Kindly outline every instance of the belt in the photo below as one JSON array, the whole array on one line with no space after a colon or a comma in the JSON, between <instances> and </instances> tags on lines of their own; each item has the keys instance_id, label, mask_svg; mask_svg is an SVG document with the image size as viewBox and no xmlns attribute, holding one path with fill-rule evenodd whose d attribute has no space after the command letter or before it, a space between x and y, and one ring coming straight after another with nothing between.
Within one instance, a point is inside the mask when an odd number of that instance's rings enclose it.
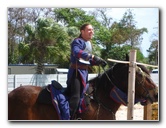
<instances>
[{"instance_id":1,"label":"belt","mask_svg":"<svg viewBox=\"0 0 166 128\"><path fill-rule=\"evenodd\" d=\"M88 69L88 65L80 65L76 64L72 64L71 63L70 68L77 69L89 70Z\"/></svg>"}]
</instances>

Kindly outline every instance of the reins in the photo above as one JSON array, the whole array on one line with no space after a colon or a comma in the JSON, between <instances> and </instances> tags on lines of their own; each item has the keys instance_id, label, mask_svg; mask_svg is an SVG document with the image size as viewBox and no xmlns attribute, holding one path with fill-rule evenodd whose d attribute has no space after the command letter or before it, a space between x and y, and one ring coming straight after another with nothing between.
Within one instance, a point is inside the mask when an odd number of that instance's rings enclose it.
<instances>
[{"instance_id":1,"label":"reins","mask_svg":"<svg viewBox=\"0 0 166 128\"><path fill-rule=\"evenodd\" d=\"M137 85L143 85L144 85L145 81L145 77L150 77L150 76L144 73L140 67L138 67L138 71L139 69L140 71L141 72L143 77L142 79L143 80L139 82L138 80ZM144 95L142 94L147 93L146 95L146 99L147 98L152 102L153 102L152 98L151 98L149 93L148 88L147 90L144 86L140 86L142 87L144 91L141 95ZM154 88L150 89L149 90L153 90L153 89ZM138 86L135 88L140 87ZM156 90L154 90L154 91L155 91Z\"/></svg>"},{"instance_id":2,"label":"reins","mask_svg":"<svg viewBox=\"0 0 166 128\"><path fill-rule=\"evenodd\" d=\"M99 105L97 112L97 117L98 119L99 109L101 108L100 105L101 106L108 111L112 113L113 117L114 120L115 118L115 113L109 108L100 101L97 95L96 90L97 92L98 80L95 85L96 85L93 91L89 94L84 94L87 96L91 99L95 100L98 104ZM113 86L115 86L113 82L112 82L104 68L105 67L102 67L104 71L105 75L106 73L107 78ZM101 75L99 70L98 79ZM94 94L94 98L91 97L92 94Z\"/></svg>"}]
</instances>

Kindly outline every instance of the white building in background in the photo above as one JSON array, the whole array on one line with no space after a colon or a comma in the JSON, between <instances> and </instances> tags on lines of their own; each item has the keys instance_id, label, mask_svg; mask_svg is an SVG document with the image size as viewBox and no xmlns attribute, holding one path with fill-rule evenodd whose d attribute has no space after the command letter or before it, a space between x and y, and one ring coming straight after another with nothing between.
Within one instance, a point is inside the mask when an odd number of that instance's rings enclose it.
<instances>
[{"instance_id":1,"label":"white building in background","mask_svg":"<svg viewBox=\"0 0 166 128\"><path fill-rule=\"evenodd\" d=\"M9 64L8 67L8 74L36 74L37 65L35 64ZM68 71L68 69L64 68L58 68L58 65L56 64L44 64L44 70L43 74L66 74Z\"/></svg>"}]
</instances>

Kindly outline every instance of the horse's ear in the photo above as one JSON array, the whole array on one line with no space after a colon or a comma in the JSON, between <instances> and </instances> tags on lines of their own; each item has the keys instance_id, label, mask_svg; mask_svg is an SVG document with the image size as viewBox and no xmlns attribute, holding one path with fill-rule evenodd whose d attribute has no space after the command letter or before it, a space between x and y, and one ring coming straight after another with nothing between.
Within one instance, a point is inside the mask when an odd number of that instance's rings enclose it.
<instances>
[{"instance_id":1,"label":"horse's ear","mask_svg":"<svg viewBox=\"0 0 166 128\"><path fill-rule=\"evenodd\" d=\"M129 56L130 55L126 54L126 61L129 61Z\"/></svg>"}]
</instances>

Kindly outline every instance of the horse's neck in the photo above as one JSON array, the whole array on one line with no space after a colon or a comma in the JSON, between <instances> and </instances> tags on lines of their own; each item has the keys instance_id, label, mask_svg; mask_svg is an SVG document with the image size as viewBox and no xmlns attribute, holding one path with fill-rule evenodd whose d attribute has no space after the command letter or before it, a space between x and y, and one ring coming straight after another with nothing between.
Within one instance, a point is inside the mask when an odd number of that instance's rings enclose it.
<instances>
[{"instance_id":1,"label":"horse's neck","mask_svg":"<svg viewBox=\"0 0 166 128\"><path fill-rule=\"evenodd\" d=\"M97 95L98 99L98 101L102 106L103 104L103 108L106 109L108 110L106 111L112 111L110 112L116 113L120 106L120 104L116 102L111 98L110 93L114 86L113 84L113 86L107 85L106 89L101 86L100 87L98 90L99 90L96 95ZM108 88L109 87L111 88Z\"/></svg>"},{"instance_id":2,"label":"horse's neck","mask_svg":"<svg viewBox=\"0 0 166 128\"><path fill-rule=\"evenodd\" d=\"M107 101L107 103L105 106L105 103L97 103L99 102L95 100L91 100L91 101L88 107L88 110L80 115L79 117L83 118L81 119L92 120L115 120L116 118L116 113L120 106L120 104L115 103L113 100L109 99L109 103L110 101L109 106ZM108 106L106 106L107 104Z\"/></svg>"}]
</instances>

